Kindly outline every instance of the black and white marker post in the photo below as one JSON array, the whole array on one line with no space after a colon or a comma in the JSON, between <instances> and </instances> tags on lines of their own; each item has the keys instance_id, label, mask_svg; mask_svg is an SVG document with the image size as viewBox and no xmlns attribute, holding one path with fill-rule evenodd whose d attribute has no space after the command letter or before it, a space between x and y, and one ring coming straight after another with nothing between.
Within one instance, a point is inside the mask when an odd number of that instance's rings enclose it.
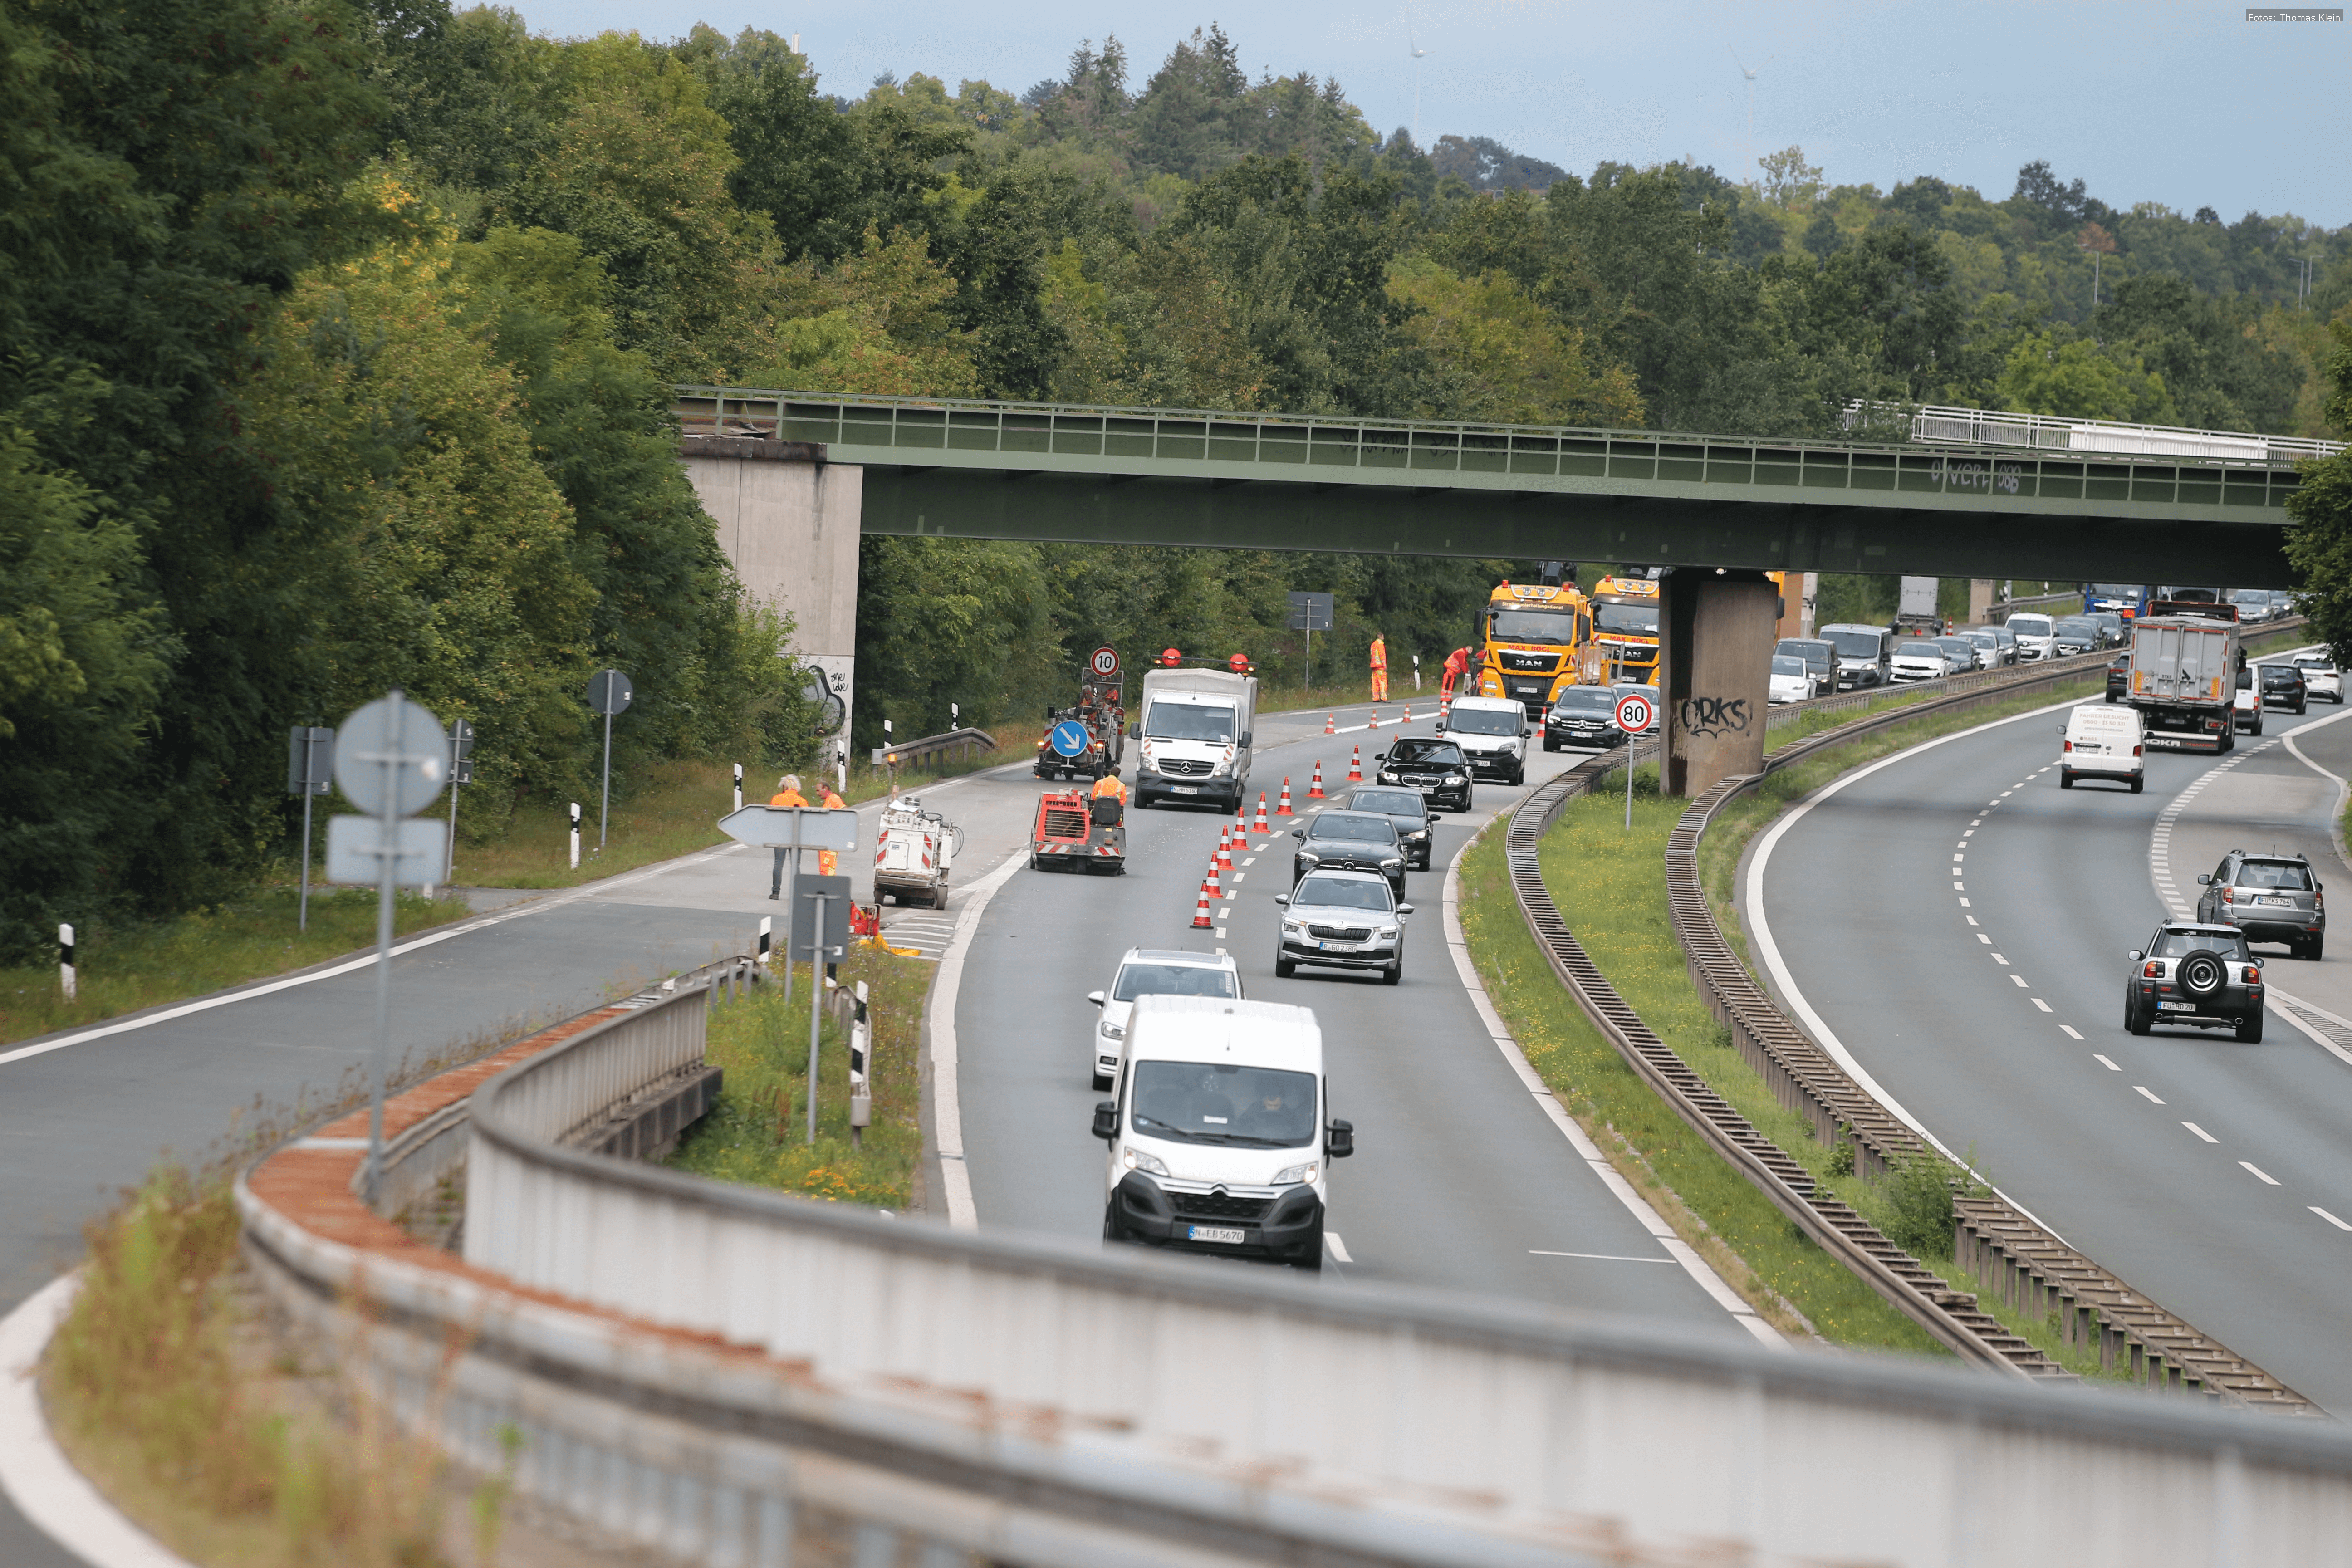
<instances>
[{"instance_id":1,"label":"black and white marker post","mask_svg":"<svg viewBox=\"0 0 2352 1568\"><path fill-rule=\"evenodd\" d=\"M856 1002L849 1043L850 1109L849 1119L853 1150L862 1149L862 1132L871 1122L871 1095L869 1079L870 1028L868 1016L868 988L866 981L856 982Z\"/></svg>"},{"instance_id":2,"label":"black and white marker post","mask_svg":"<svg viewBox=\"0 0 2352 1568\"><path fill-rule=\"evenodd\" d=\"M61 991L64 1001L71 1002L77 998L78 985L75 935L73 925L62 922L58 928L58 947Z\"/></svg>"},{"instance_id":3,"label":"black and white marker post","mask_svg":"<svg viewBox=\"0 0 2352 1568\"><path fill-rule=\"evenodd\" d=\"M579 803L570 803L571 826L570 832L570 868L575 871L579 868L581 850L581 807Z\"/></svg>"},{"instance_id":4,"label":"black and white marker post","mask_svg":"<svg viewBox=\"0 0 2352 1568\"><path fill-rule=\"evenodd\" d=\"M740 811L742 807L742 766L740 763L733 764L733 795L732 810Z\"/></svg>"},{"instance_id":5,"label":"black and white marker post","mask_svg":"<svg viewBox=\"0 0 2352 1568\"><path fill-rule=\"evenodd\" d=\"M586 694L592 710L604 716L604 754L599 845L600 855L606 844L609 802L610 758L613 718L628 708L633 699L633 689L626 676L616 669L605 668L591 678Z\"/></svg>"}]
</instances>

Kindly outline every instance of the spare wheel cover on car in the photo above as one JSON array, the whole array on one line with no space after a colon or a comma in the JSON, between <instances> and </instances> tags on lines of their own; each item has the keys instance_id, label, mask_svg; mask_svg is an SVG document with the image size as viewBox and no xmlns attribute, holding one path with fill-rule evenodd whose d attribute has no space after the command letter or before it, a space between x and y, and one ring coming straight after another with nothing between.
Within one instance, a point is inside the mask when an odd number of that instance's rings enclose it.
<instances>
[{"instance_id":1,"label":"spare wheel cover on car","mask_svg":"<svg viewBox=\"0 0 2352 1568\"><path fill-rule=\"evenodd\" d=\"M2226 978L2226 973L2221 962L2210 953L2200 952L2192 954L2183 962L2179 973L2180 982L2186 991L2201 997L2210 995L2221 989Z\"/></svg>"}]
</instances>

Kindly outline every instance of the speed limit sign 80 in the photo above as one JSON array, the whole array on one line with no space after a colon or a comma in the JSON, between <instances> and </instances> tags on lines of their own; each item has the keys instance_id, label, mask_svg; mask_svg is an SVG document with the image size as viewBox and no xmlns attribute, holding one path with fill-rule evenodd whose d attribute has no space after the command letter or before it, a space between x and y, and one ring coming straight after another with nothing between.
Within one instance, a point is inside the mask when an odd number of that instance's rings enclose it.
<instances>
[{"instance_id":1,"label":"speed limit sign 80","mask_svg":"<svg viewBox=\"0 0 2352 1568\"><path fill-rule=\"evenodd\" d=\"M1654 715L1648 697L1637 692L1629 692L1620 697L1614 708L1613 716L1617 728L1626 734L1638 734L1647 730Z\"/></svg>"}]
</instances>

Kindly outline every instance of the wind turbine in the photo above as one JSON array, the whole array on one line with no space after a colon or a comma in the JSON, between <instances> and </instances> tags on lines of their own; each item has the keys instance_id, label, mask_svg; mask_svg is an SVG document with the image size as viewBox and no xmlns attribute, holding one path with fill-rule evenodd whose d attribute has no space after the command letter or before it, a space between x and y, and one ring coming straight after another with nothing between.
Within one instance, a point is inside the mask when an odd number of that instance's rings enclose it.
<instances>
[{"instance_id":1,"label":"wind turbine","mask_svg":"<svg viewBox=\"0 0 2352 1568\"><path fill-rule=\"evenodd\" d=\"M1410 20L1409 7L1406 12L1409 47L1412 58L1415 64L1415 82L1412 129L1412 138L1417 149L1419 148L1419 113L1421 99L1421 60L1431 52L1418 47L1414 41Z\"/></svg>"},{"instance_id":2,"label":"wind turbine","mask_svg":"<svg viewBox=\"0 0 2352 1568\"><path fill-rule=\"evenodd\" d=\"M1747 68L1737 54L1736 49L1732 49L1733 56L1748 84L1747 125L1744 147L1743 181L1753 181L1755 168L1752 154L1754 88L1759 73L1777 57L1769 57L1763 64L1754 68Z\"/></svg>"}]
</instances>

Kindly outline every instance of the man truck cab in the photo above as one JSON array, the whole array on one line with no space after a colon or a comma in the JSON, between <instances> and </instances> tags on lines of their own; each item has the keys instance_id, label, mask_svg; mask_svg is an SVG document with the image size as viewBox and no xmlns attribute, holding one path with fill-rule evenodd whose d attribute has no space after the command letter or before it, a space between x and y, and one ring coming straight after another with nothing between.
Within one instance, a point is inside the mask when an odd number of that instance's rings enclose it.
<instances>
[{"instance_id":1,"label":"man truck cab","mask_svg":"<svg viewBox=\"0 0 2352 1568\"><path fill-rule=\"evenodd\" d=\"M1599 679L1584 670L1584 654L1590 644L1591 620L1585 599L1572 584L1554 585L1506 583L1496 586L1479 616L1477 696L1517 702L1528 716L1539 718L1560 690L1580 681Z\"/></svg>"},{"instance_id":2,"label":"man truck cab","mask_svg":"<svg viewBox=\"0 0 2352 1568\"><path fill-rule=\"evenodd\" d=\"M1107 1143L1104 1239L1321 1268L1329 1163L1353 1153L1351 1123L1329 1119L1321 1037L1314 1013L1297 1005L1202 995L1144 994L1129 1012L1112 1098L1097 1105L1091 1131Z\"/></svg>"}]
</instances>

